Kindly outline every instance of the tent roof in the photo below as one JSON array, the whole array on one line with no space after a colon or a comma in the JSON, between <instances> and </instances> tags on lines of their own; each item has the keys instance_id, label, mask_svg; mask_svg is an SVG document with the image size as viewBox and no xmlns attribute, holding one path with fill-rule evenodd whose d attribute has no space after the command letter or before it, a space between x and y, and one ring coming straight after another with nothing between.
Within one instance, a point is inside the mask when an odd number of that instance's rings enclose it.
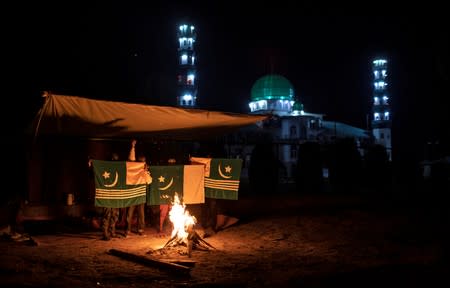
<instances>
[{"instance_id":1,"label":"tent roof","mask_svg":"<svg viewBox=\"0 0 450 288\"><path fill-rule=\"evenodd\" d=\"M31 127L34 135L54 135L77 136L102 139L121 138L151 138L179 140L196 140L217 135L222 135L244 126L254 124L267 118L267 116L259 115L253 115L180 108L164 106L157 106L91 99L73 96L51 94L46 97L45 102L34 119Z\"/></svg>"}]
</instances>

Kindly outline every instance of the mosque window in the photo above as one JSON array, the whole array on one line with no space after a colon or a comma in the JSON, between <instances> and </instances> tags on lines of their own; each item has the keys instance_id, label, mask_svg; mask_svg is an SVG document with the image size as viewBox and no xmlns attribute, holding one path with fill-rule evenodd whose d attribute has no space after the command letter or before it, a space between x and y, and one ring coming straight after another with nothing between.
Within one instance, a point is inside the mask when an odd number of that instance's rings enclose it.
<instances>
[{"instance_id":1,"label":"mosque window","mask_svg":"<svg viewBox=\"0 0 450 288\"><path fill-rule=\"evenodd\" d=\"M293 126L290 127L290 137L293 138L297 136L297 127L293 125Z\"/></svg>"},{"instance_id":2,"label":"mosque window","mask_svg":"<svg viewBox=\"0 0 450 288\"><path fill-rule=\"evenodd\" d=\"M379 72L380 71L376 70L375 69L374 74L375 79L378 79L379 77Z\"/></svg>"},{"instance_id":3,"label":"mosque window","mask_svg":"<svg viewBox=\"0 0 450 288\"><path fill-rule=\"evenodd\" d=\"M188 58L189 57L185 54L184 53L181 57L181 64L187 64Z\"/></svg>"},{"instance_id":4,"label":"mosque window","mask_svg":"<svg viewBox=\"0 0 450 288\"><path fill-rule=\"evenodd\" d=\"M189 74L187 77L187 84L189 85L193 85L194 83L194 74Z\"/></svg>"},{"instance_id":5,"label":"mosque window","mask_svg":"<svg viewBox=\"0 0 450 288\"><path fill-rule=\"evenodd\" d=\"M295 145L291 145L291 149L290 153L291 159L297 159L297 147Z\"/></svg>"},{"instance_id":6,"label":"mosque window","mask_svg":"<svg viewBox=\"0 0 450 288\"><path fill-rule=\"evenodd\" d=\"M376 90L381 90L385 89L385 88L387 85L388 84L383 81L377 81L379 82L375 82L374 85Z\"/></svg>"}]
</instances>

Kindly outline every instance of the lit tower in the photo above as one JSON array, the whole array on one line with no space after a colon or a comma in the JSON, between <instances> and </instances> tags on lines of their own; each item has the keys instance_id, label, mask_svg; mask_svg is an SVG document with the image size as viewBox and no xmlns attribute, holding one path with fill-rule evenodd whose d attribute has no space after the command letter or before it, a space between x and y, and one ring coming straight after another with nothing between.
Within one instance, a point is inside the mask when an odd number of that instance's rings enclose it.
<instances>
[{"instance_id":1,"label":"lit tower","mask_svg":"<svg viewBox=\"0 0 450 288\"><path fill-rule=\"evenodd\" d=\"M195 107L197 98L197 84L195 62L195 58L194 43L196 39L196 35L194 26L184 24L179 26L178 35L179 46L178 51L179 67L177 77L178 92L177 93L177 106L186 107Z\"/></svg>"},{"instance_id":2,"label":"lit tower","mask_svg":"<svg viewBox=\"0 0 450 288\"><path fill-rule=\"evenodd\" d=\"M373 67L374 83L372 111L373 113L371 124L372 128L372 132L375 139L375 143L383 146L386 148L390 161L392 157L391 135L391 121L390 102L389 95L387 91L387 60L383 59L375 59L373 62Z\"/></svg>"}]
</instances>

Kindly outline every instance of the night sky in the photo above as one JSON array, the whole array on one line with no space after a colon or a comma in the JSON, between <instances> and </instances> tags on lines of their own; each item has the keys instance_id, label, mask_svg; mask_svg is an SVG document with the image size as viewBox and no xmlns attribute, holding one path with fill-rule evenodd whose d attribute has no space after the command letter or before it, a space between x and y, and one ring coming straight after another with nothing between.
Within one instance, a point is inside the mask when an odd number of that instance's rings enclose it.
<instances>
[{"instance_id":1,"label":"night sky","mask_svg":"<svg viewBox=\"0 0 450 288\"><path fill-rule=\"evenodd\" d=\"M383 5L364 8L347 5L293 1L289 5L282 1L256 4L234 1L207 4L166 1L116 1L99 4L63 1L50 4L40 1L26 4L26 11L18 7L12 12L16 15L6 30L10 51L7 55L11 68L15 90L21 96L13 99L18 104L29 103L17 117L21 127L26 126L42 100L39 95L43 91L94 98L160 105L174 105L176 77L178 25L187 19L196 26L197 34L196 46L199 90L198 101L200 108L224 111L247 113L251 87L258 78L269 73L280 73L293 83L296 95L304 105L306 112L326 114L326 119L338 121L366 129L366 116L370 111L372 84L371 60L379 55L388 59L389 87L392 104L394 149L416 153L415 158L423 158L423 145L428 141L438 142L448 153L450 113L448 104L450 73L449 24L443 8L420 5L416 7L392 7Z\"/></svg>"}]
</instances>

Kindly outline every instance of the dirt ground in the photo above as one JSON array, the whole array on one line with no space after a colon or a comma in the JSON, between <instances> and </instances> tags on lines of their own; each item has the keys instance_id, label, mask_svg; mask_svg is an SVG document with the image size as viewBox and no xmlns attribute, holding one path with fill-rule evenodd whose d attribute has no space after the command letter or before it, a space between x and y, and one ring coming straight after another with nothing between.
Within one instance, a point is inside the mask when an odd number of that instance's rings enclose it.
<instances>
[{"instance_id":1,"label":"dirt ground","mask_svg":"<svg viewBox=\"0 0 450 288\"><path fill-rule=\"evenodd\" d=\"M438 229L425 220L422 214L405 210L381 201L375 204L362 197L314 196L286 196L281 199L257 198L242 199L239 203L241 217L238 223L207 238L201 238L217 249L206 251L194 249L191 256L186 255L187 247L180 245L165 249L159 249L169 240L169 236L160 237L153 227L147 227L146 235L102 241L100 231L84 229L67 225L58 226L50 233L30 232L31 241L13 241L4 237L0 242L0 283L2 287L212 287L376 287L384 286L413 287L450 287L448 277L449 268L441 258L445 244ZM157 266L147 265L110 254L111 248L147 258L168 261L192 261L196 264L183 273ZM198 234L203 236L201 228L197 227Z\"/></svg>"}]
</instances>

